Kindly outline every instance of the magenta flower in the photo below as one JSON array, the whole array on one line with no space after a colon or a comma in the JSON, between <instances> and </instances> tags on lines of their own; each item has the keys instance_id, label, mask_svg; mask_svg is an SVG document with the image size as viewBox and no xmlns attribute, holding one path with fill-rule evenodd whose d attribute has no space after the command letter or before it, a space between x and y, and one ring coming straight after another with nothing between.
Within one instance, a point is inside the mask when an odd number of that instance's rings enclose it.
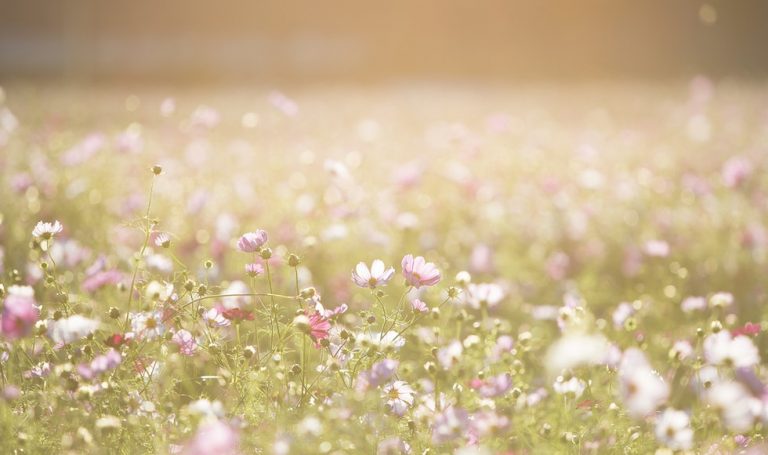
<instances>
[{"instance_id":1,"label":"magenta flower","mask_svg":"<svg viewBox=\"0 0 768 455\"><path fill-rule=\"evenodd\" d=\"M441 278L440 272L436 267L434 263L428 262L422 256L414 257L410 253L402 259L402 271L407 283L417 288L424 286L432 286L438 283Z\"/></svg>"},{"instance_id":2,"label":"magenta flower","mask_svg":"<svg viewBox=\"0 0 768 455\"><path fill-rule=\"evenodd\" d=\"M310 314L307 311L307 316L309 320L309 327L310 335L319 347L319 341L329 337L329 332L331 325L327 319L318 312L314 312Z\"/></svg>"},{"instance_id":3,"label":"magenta flower","mask_svg":"<svg viewBox=\"0 0 768 455\"><path fill-rule=\"evenodd\" d=\"M361 287L368 287L372 289L386 284L391 279L394 274L394 267L385 268L384 262L376 258L373 262L370 268L363 262L358 263L355 269L352 273L352 279L354 283Z\"/></svg>"},{"instance_id":4,"label":"magenta flower","mask_svg":"<svg viewBox=\"0 0 768 455\"><path fill-rule=\"evenodd\" d=\"M34 292L31 287L25 286L11 286L8 290L8 295L4 301L2 316L0 323L0 330L5 338L13 340L23 337L29 334L37 321L39 317L39 310L35 304L34 296Z\"/></svg>"},{"instance_id":5,"label":"magenta flower","mask_svg":"<svg viewBox=\"0 0 768 455\"><path fill-rule=\"evenodd\" d=\"M266 231L259 229L254 232L249 232L242 235L237 243L238 249L243 252L257 252L266 244L268 237Z\"/></svg>"}]
</instances>

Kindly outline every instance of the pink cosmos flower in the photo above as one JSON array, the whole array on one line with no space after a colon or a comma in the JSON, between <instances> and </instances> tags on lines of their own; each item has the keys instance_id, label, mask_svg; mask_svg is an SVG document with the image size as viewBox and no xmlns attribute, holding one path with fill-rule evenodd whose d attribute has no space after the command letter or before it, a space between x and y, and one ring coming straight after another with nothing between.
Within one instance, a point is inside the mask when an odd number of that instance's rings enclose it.
<instances>
[{"instance_id":1,"label":"pink cosmos flower","mask_svg":"<svg viewBox=\"0 0 768 455\"><path fill-rule=\"evenodd\" d=\"M352 279L359 287L368 287L372 289L386 284L391 279L394 274L394 267L385 268L384 262L376 258L369 269L366 264L362 262L358 263L355 269L352 273Z\"/></svg>"},{"instance_id":2,"label":"pink cosmos flower","mask_svg":"<svg viewBox=\"0 0 768 455\"><path fill-rule=\"evenodd\" d=\"M234 455L238 453L239 439L239 434L230 426L216 419L202 422L195 435L184 447L182 451L182 455L206 455L210 454L229 455Z\"/></svg>"},{"instance_id":3,"label":"pink cosmos flower","mask_svg":"<svg viewBox=\"0 0 768 455\"><path fill-rule=\"evenodd\" d=\"M438 283L441 278L440 272L436 267L434 263L428 262L422 256L414 257L410 253L402 259L402 271L407 283L412 286L418 288L422 286L432 286Z\"/></svg>"},{"instance_id":4,"label":"pink cosmos flower","mask_svg":"<svg viewBox=\"0 0 768 455\"><path fill-rule=\"evenodd\" d=\"M179 347L179 352L184 355L189 356L194 355L198 347L197 342L192 334L186 330L182 329L175 332L171 340Z\"/></svg>"},{"instance_id":5,"label":"pink cosmos flower","mask_svg":"<svg viewBox=\"0 0 768 455\"><path fill-rule=\"evenodd\" d=\"M261 264L257 263L249 263L245 265L245 270L248 275L252 277L258 276L264 272L264 268Z\"/></svg>"},{"instance_id":6,"label":"pink cosmos flower","mask_svg":"<svg viewBox=\"0 0 768 455\"><path fill-rule=\"evenodd\" d=\"M35 304L33 288L26 286L11 286L8 290L8 295L4 301L3 310L0 325L0 330L5 338L13 340L23 337L30 333L39 317L39 310Z\"/></svg>"},{"instance_id":7,"label":"pink cosmos flower","mask_svg":"<svg viewBox=\"0 0 768 455\"><path fill-rule=\"evenodd\" d=\"M413 311L417 313L424 313L428 311L429 311L428 306L424 302L419 299L415 299L411 301L411 306Z\"/></svg>"},{"instance_id":8,"label":"pink cosmos flower","mask_svg":"<svg viewBox=\"0 0 768 455\"><path fill-rule=\"evenodd\" d=\"M120 353L113 349L111 349L104 354L97 356L89 363L78 364L77 371L83 378L88 380L93 379L104 373L117 367L122 361L122 357Z\"/></svg>"},{"instance_id":9,"label":"pink cosmos flower","mask_svg":"<svg viewBox=\"0 0 768 455\"><path fill-rule=\"evenodd\" d=\"M318 312L312 312L314 313L305 312L309 320L309 327L310 335L316 343L316 348L321 340L329 337L329 332L331 325L327 319Z\"/></svg>"},{"instance_id":10,"label":"pink cosmos flower","mask_svg":"<svg viewBox=\"0 0 768 455\"><path fill-rule=\"evenodd\" d=\"M243 252L258 252L268 240L268 236L265 230L258 229L254 232L249 232L242 235L237 243L238 248Z\"/></svg>"}]
</instances>

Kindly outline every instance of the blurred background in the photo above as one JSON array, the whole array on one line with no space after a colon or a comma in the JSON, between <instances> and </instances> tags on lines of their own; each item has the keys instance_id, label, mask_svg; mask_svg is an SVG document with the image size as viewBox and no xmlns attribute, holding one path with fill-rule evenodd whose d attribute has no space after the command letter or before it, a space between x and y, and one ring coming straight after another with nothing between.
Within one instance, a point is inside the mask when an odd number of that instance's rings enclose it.
<instances>
[{"instance_id":1,"label":"blurred background","mask_svg":"<svg viewBox=\"0 0 768 455\"><path fill-rule=\"evenodd\" d=\"M387 80L516 80L520 79L688 77L697 74L760 78L768 73L768 2L759 0L720 1L680 0L619 1L615 0L460 1L456 0L397 0L379 3L354 0L301 1L291 0L242 0L218 2L181 0L114 2L98 0L0 0L0 80L37 78L88 83L117 81L190 83L273 82L287 83L372 82Z\"/></svg>"}]
</instances>

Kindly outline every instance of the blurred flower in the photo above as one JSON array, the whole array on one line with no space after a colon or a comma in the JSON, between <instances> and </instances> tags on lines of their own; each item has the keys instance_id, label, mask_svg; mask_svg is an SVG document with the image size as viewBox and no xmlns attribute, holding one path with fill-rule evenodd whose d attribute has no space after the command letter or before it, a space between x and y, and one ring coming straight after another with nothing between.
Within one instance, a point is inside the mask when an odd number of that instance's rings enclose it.
<instances>
[{"instance_id":1,"label":"blurred flower","mask_svg":"<svg viewBox=\"0 0 768 455\"><path fill-rule=\"evenodd\" d=\"M648 363L643 352L636 348L630 348L625 351L619 367L619 374L620 390L629 415L635 418L642 418L648 415L665 403L669 395L669 387L660 376Z\"/></svg>"},{"instance_id":2,"label":"blurred flower","mask_svg":"<svg viewBox=\"0 0 768 455\"><path fill-rule=\"evenodd\" d=\"M57 344L68 344L83 338L95 331L100 325L99 321L86 318L80 315L73 315L69 317L60 319L49 324L48 329L48 336Z\"/></svg>"},{"instance_id":3,"label":"blurred flower","mask_svg":"<svg viewBox=\"0 0 768 455\"><path fill-rule=\"evenodd\" d=\"M684 299L681 304L681 308L683 312L688 313L699 310L704 310L707 306L707 300L703 297L698 297L692 296Z\"/></svg>"},{"instance_id":4,"label":"blurred flower","mask_svg":"<svg viewBox=\"0 0 768 455\"><path fill-rule=\"evenodd\" d=\"M711 365L724 365L738 368L756 365L760 360L759 352L750 338L740 335L734 337L726 330L722 330L717 333L709 335L704 341L703 345L705 358Z\"/></svg>"},{"instance_id":5,"label":"blurred flower","mask_svg":"<svg viewBox=\"0 0 768 455\"><path fill-rule=\"evenodd\" d=\"M749 159L742 157L732 157L724 163L722 170L722 176L723 182L727 187L732 188L738 187L743 182L753 173L753 167L752 163Z\"/></svg>"},{"instance_id":6,"label":"blurred flower","mask_svg":"<svg viewBox=\"0 0 768 455\"><path fill-rule=\"evenodd\" d=\"M393 267L385 268L384 262L376 258L369 269L366 264L362 262L358 263L355 269L352 273L352 279L354 283L360 287L368 287L372 289L387 284L394 274L395 271Z\"/></svg>"},{"instance_id":7,"label":"blurred flower","mask_svg":"<svg viewBox=\"0 0 768 455\"><path fill-rule=\"evenodd\" d=\"M196 340L192 334L186 330L182 329L175 332L171 340L178 346L180 354L190 356L194 355L197 349L198 345Z\"/></svg>"},{"instance_id":8,"label":"blurred flower","mask_svg":"<svg viewBox=\"0 0 768 455\"><path fill-rule=\"evenodd\" d=\"M202 422L193 438L185 444L181 455L208 455L212 454L223 455L236 455L239 451L239 435L233 428L217 419L210 419Z\"/></svg>"},{"instance_id":9,"label":"blurred flower","mask_svg":"<svg viewBox=\"0 0 768 455\"><path fill-rule=\"evenodd\" d=\"M687 413L677 410L668 407L657 419L655 429L655 434L658 441L663 445L674 450L689 450L693 444L693 431L690 426L690 419Z\"/></svg>"},{"instance_id":10,"label":"blurred flower","mask_svg":"<svg viewBox=\"0 0 768 455\"><path fill-rule=\"evenodd\" d=\"M409 407L413 405L415 396L415 392L410 385L403 381L396 381L382 388L382 396L386 401L386 403L393 413L399 416L403 416Z\"/></svg>"},{"instance_id":11,"label":"blurred flower","mask_svg":"<svg viewBox=\"0 0 768 455\"><path fill-rule=\"evenodd\" d=\"M39 318L39 310L34 299L34 289L28 286L18 286L14 285L9 287L7 291L7 295L4 300L0 325L0 332L7 339L14 340L25 336L29 334Z\"/></svg>"},{"instance_id":12,"label":"blurred flower","mask_svg":"<svg viewBox=\"0 0 768 455\"><path fill-rule=\"evenodd\" d=\"M469 424L469 415L465 410L453 407L449 407L436 415L432 427L432 442L436 444L444 444L459 438L465 434L465 430Z\"/></svg>"},{"instance_id":13,"label":"blurred flower","mask_svg":"<svg viewBox=\"0 0 768 455\"><path fill-rule=\"evenodd\" d=\"M428 305L419 299L414 299L409 303L411 303L411 307L414 312L419 313L425 313L429 311Z\"/></svg>"},{"instance_id":14,"label":"blurred flower","mask_svg":"<svg viewBox=\"0 0 768 455\"><path fill-rule=\"evenodd\" d=\"M746 388L740 384L732 381L714 383L707 391L705 395L706 402L719 413L724 422L725 426L731 431L738 432L745 432L751 429L755 422L755 418L762 413L763 404L756 398L751 395Z\"/></svg>"},{"instance_id":15,"label":"blurred flower","mask_svg":"<svg viewBox=\"0 0 768 455\"><path fill-rule=\"evenodd\" d=\"M479 395L484 398L493 398L503 395L511 389L512 385L511 377L509 373L503 373L483 380L476 378L470 381L470 387L478 392Z\"/></svg>"},{"instance_id":16,"label":"blurred flower","mask_svg":"<svg viewBox=\"0 0 768 455\"><path fill-rule=\"evenodd\" d=\"M47 222L39 221L36 225L32 233L33 237L40 238L46 240L50 239L56 234L62 232L63 228L62 224L58 221L54 221L53 223Z\"/></svg>"},{"instance_id":17,"label":"blurred flower","mask_svg":"<svg viewBox=\"0 0 768 455\"><path fill-rule=\"evenodd\" d=\"M574 398L580 398L586 388L586 383L582 380L576 377L572 377L566 381L562 376L558 376L553 385L555 392L562 395L569 395Z\"/></svg>"},{"instance_id":18,"label":"blurred flower","mask_svg":"<svg viewBox=\"0 0 768 455\"><path fill-rule=\"evenodd\" d=\"M266 231L260 229L254 232L249 232L242 235L237 243L238 248L243 252L257 252L266 244L268 237Z\"/></svg>"},{"instance_id":19,"label":"blurred flower","mask_svg":"<svg viewBox=\"0 0 768 455\"><path fill-rule=\"evenodd\" d=\"M479 309L484 307L489 309L497 306L500 301L504 298L504 293L502 288L498 284L492 283L482 283L478 284L472 283L467 284L467 292L464 294L465 300L472 308Z\"/></svg>"},{"instance_id":20,"label":"blurred flower","mask_svg":"<svg viewBox=\"0 0 768 455\"><path fill-rule=\"evenodd\" d=\"M661 240L650 240L645 243L644 247L644 251L647 256L654 257L668 257L670 250L669 244L665 241Z\"/></svg>"},{"instance_id":21,"label":"blurred flower","mask_svg":"<svg viewBox=\"0 0 768 455\"><path fill-rule=\"evenodd\" d=\"M424 286L432 286L438 283L441 278L440 273L434 263L428 262L421 256L413 257L410 253L402 259L402 270L408 284L417 288Z\"/></svg>"}]
</instances>

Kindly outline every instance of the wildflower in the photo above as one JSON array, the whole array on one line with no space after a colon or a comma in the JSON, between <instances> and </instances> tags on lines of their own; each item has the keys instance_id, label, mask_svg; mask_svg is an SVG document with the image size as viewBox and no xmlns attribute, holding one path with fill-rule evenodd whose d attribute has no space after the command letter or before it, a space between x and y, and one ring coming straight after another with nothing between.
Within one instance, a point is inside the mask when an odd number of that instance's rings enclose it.
<instances>
[{"instance_id":1,"label":"wildflower","mask_svg":"<svg viewBox=\"0 0 768 455\"><path fill-rule=\"evenodd\" d=\"M237 307L229 308L222 311L222 316L228 320L235 321L254 320L254 315L252 311L248 311Z\"/></svg>"},{"instance_id":2,"label":"wildflower","mask_svg":"<svg viewBox=\"0 0 768 455\"><path fill-rule=\"evenodd\" d=\"M694 311L701 310L705 309L707 305L706 299L703 297L692 296L686 298L682 301L681 306L682 311L686 313L690 313Z\"/></svg>"},{"instance_id":3,"label":"wildflower","mask_svg":"<svg viewBox=\"0 0 768 455\"><path fill-rule=\"evenodd\" d=\"M261 264L257 263L249 263L245 265L245 270L248 275L252 277L255 277L264 273L264 268Z\"/></svg>"},{"instance_id":4,"label":"wildflower","mask_svg":"<svg viewBox=\"0 0 768 455\"><path fill-rule=\"evenodd\" d=\"M712 295L709 300L709 305L713 308L722 308L731 306L734 302L734 298L732 294L727 292L719 292Z\"/></svg>"},{"instance_id":5,"label":"wildflower","mask_svg":"<svg viewBox=\"0 0 768 455\"><path fill-rule=\"evenodd\" d=\"M576 377L572 377L566 381L561 375L556 380L553 385L554 390L559 394L564 395L568 395L578 399L581 396L586 388L586 383L582 380Z\"/></svg>"},{"instance_id":6,"label":"wildflower","mask_svg":"<svg viewBox=\"0 0 768 455\"><path fill-rule=\"evenodd\" d=\"M111 349L104 354L96 357L88 364L82 364L78 365L77 370L81 377L89 380L115 368L122 362L122 355L113 349Z\"/></svg>"},{"instance_id":7,"label":"wildflower","mask_svg":"<svg viewBox=\"0 0 768 455\"><path fill-rule=\"evenodd\" d=\"M355 269L352 273L352 279L354 283L360 287L368 287L372 289L386 284L391 279L395 272L393 267L386 268L382 260L377 259L372 262L372 264L370 268L363 262L358 263Z\"/></svg>"},{"instance_id":8,"label":"wildflower","mask_svg":"<svg viewBox=\"0 0 768 455\"><path fill-rule=\"evenodd\" d=\"M411 454L411 447L408 443L397 437L393 436L385 439L380 442L377 446L376 455L392 455Z\"/></svg>"},{"instance_id":9,"label":"wildflower","mask_svg":"<svg viewBox=\"0 0 768 455\"><path fill-rule=\"evenodd\" d=\"M754 336L760 333L761 329L761 325L759 323L755 323L747 322L744 326L731 330L732 336L736 337L741 335L748 336Z\"/></svg>"},{"instance_id":10,"label":"wildflower","mask_svg":"<svg viewBox=\"0 0 768 455\"><path fill-rule=\"evenodd\" d=\"M661 240L651 240L646 242L644 246L644 251L647 256L654 257L668 257L670 250L669 244L665 241Z\"/></svg>"},{"instance_id":11,"label":"wildflower","mask_svg":"<svg viewBox=\"0 0 768 455\"><path fill-rule=\"evenodd\" d=\"M436 444L443 444L456 439L464 435L464 431L469 424L469 414L461 408L450 407L435 416L434 422L432 428L432 442Z\"/></svg>"},{"instance_id":12,"label":"wildflower","mask_svg":"<svg viewBox=\"0 0 768 455\"><path fill-rule=\"evenodd\" d=\"M151 340L160 336L165 332L165 326L163 323L163 314L159 311L155 311L153 312L132 313L128 316L130 317L132 330L140 339Z\"/></svg>"},{"instance_id":13,"label":"wildflower","mask_svg":"<svg viewBox=\"0 0 768 455\"><path fill-rule=\"evenodd\" d=\"M437 354L437 358L443 368L447 370L459 362L463 352L462 342L455 340L447 346L439 349Z\"/></svg>"},{"instance_id":14,"label":"wildflower","mask_svg":"<svg viewBox=\"0 0 768 455\"><path fill-rule=\"evenodd\" d=\"M736 382L730 381L714 383L705 395L705 401L716 410L719 411L721 417L726 427L730 430L736 432L745 432L752 428L756 418L762 411L762 404L759 399L752 396L745 387Z\"/></svg>"},{"instance_id":15,"label":"wildflower","mask_svg":"<svg viewBox=\"0 0 768 455\"><path fill-rule=\"evenodd\" d=\"M8 288L7 295L4 300L2 314L0 324L0 332L7 339L14 340L28 335L38 320L39 316L39 310L35 303L34 296L34 289L28 286L14 286Z\"/></svg>"},{"instance_id":16,"label":"wildflower","mask_svg":"<svg viewBox=\"0 0 768 455\"><path fill-rule=\"evenodd\" d=\"M187 405L187 411L191 413L210 418L220 418L224 416L224 408L222 403L218 400L211 401L207 399L199 399Z\"/></svg>"},{"instance_id":17,"label":"wildflower","mask_svg":"<svg viewBox=\"0 0 768 455\"><path fill-rule=\"evenodd\" d=\"M412 310L416 313L425 313L429 311L428 306L424 302L419 299L414 299L410 302L411 304Z\"/></svg>"},{"instance_id":18,"label":"wildflower","mask_svg":"<svg viewBox=\"0 0 768 455\"><path fill-rule=\"evenodd\" d=\"M82 289L90 293L109 285L115 285L121 282L123 278L123 274L119 271L115 269L109 270L102 270L89 275L85 278L81 284Z\"/></svg>"},{"instance_id":19,"label":"wildflower","mask_svg":"<svg viewBox=\"0 0 768 455\"><path fill-rule=\"evenodd\" d=\"M212 308L203 312L203 319L209 327L225 327L231 325L231 321L224 316L221 311L217 308Z\"/></svg>"},{"instance_id":20,"label":"wildflower","mask_svg":"<svg viewBox=\"0 0 768 455\"><path fill-rule=\"evenodd\" d=\"M624 352L619 369L620 389L629 415L636 418L643 418L665 403L669 395L669 387L658 374L648 363L643 352L635 348L631 348Z\"/></svg>"},{"instance_id":21,"label":"wildflower","mask_svg":"<svg viewBox=\"0 0 768 455\"><path fill-rule=\"evenodd\" d=\"M470 388L475 389L482 398L492 398L500 396L504 394L511 389L512 385L511 376L509 373L505 373L483 380L477 378L470 381Z\"/></svg>"},{"instance_id":22,"label":"wildflower","mask_svg":"<svg viewBox=\"0 0 768 455\"><path fill-rule=\"evenodd\" d=\"M397 370L399 363L397 360L389 359L384 359L374 364L368 372L361 373L359 380L361 380L361 384L365 389L369 386L378 386L382 384L393 376Z\"/></svg>"},{"instance_id":23,"label":"wildflower","mask_svg":"<svg viewBox=\"0 0 768 455\"><path fill-rule=\"evenodd\" d=\"M504 297L504 293L500 285L492 283L480 283L482 284L469 283L467 286L466 301L473 309L479 309L483 307L488 308L494 308Z\"/></svg>"},{"instance_id":24,"label":"wildflower","mask_svg":"<svg viewBox=\"0 0 768 455\"><path fill-rule=\"evenodd\" d=\"M210 454L229 455L235 455L238 453L239 439L239 435L233 428L217 419L209 419L200 424L195 435L184 447L182 451L182 455L206 455Z\"/></svg>"},{"instance_id":25,"label":"wildflower","mask_svg":"<svg viewBox=\"0 0 768 455\"><path fill-rule=\"evenodd\" d=\"M304 314L301 314L295 317L293 323L298 329L311 337L315 342L316 347L320 347L320 341L329 337L329 330L332 328L330 322L320 313L316 311L310 313L309 310L305 310Z\"/></svg>"},{"instance_id":26,"label":"wildflower","mask_svg":"<svg viewBox=\"0 0 768 455\"><path fill-rule=\"evenodd\" d=\"M759 352L751 339L743 335L732 336L730 332L722 330L717 333L710 335L704 340L704 354L707 361L713 365L726 365L738 368L743 367L749 367L757 364L760 360Z\"/></svg>"},{"instance_id":27,"label":"wildflower","mask_svg":"<svg viewBox=\"0 0 768 455\"><path fill-rule=\"evenodd\" d=\"M74 315L67 318L63 318L50 323L48 329L48 336L57 344L68 344L83 338L95 331L100 325L99 321L89 319L79 315Z\"/></svg>"},{"instance_id":28,"label":"wildflower","mask_svg":"<svg viewBox=\"0 0 768 455\"><path fill-rule=\"evenodd\" d=\"M170 246L171 240L169 234L164 232L158 232L154 237L154 244L158 247L168 248Z\"/></svg>"},{"instance_id":29,"label":"wildflower","mask_svg":"<svg viewBox=\"0 0 768 455\"><path fill-rule=\"evenodd\" d=\"M117 348L128 342L130 340L125 336L116 332L105 340L105 344L113 348Z\"/></svg>"},{"instance_id":30,"label":"wildflower","mask_svg":"<svg viewBox=\"0 0 768 455\"><path fill-rule=\"evenodd\" d=\"M409 407L413 406L415 396L415 392L410 385L403 381L396 381L382 388L382 398L387 399L386 403L392 411L394 413L399 416L403 416Z\"/></svg>"},{"instance_id":31,"label":"wildflower","mask_svg":"<svg viewBox=\"0 0 768 455\"><path fill-rule=\"evenodd\" d=\"M153 280L146 286L145 291L145 295L148 300L153 300L163 302L167 301L172 295L174 290L173 284L166 282L162 283Z\"/></svg>"},{"instance_id":32,"label":"wildflower","mask_svg":"<svg viewBox=\"0 0 768 455\"><path fill-rule=\"evenodd\" d=\"M567 334L551 345L547 352L545 359L545 364L550 374L554 375L581 365L590 365L599 364L605 361L609 352L609 345L607 340L603 337L599 335L589 335L588 334Z\"/></svg>"},{"instance_id":33,"label":"wildflower","mask_svg":"<svg viewBox=\"0 0 768 455\"><path fill-rule=\"evenodd\" d=\"M36 225L32 233L33 236L44 240L48 240L52 238L56 234L62 232L63 228L62 224L58 221L51 222L47 222L39 221Z\"/></svg>"},{"instance_id":34,"label":"wildflower","mask_svg":"<svg viewBox=\"0 0 768 455\"><path fill-rule=\"evenodd\" d=\"M254 232L249 232L242 235L237 243L238 248L243 252L257 252L266 244L268 237L266 231L259 229Z\"/></svg>"},{"instance_id":35,"label":"wildflower","mask_svg":"<svg viewBox=\"0 0 768 455\"><path fill-rule=\"evenodd\" d=\"M196 340L192 334L186 330L182 329L175 332L172 338L172 340L178 347L181 354L188 356L194 355L197 349L198 345Z\"/></svg>"},{"instance_id":36,"label":"wildflower","mask_svg":"<svg viewBox=\"0 0 768 455\"><path fill-rule=\"evenodd\" d=\"M619 329L623 327L626 320L635 313L635 309L630 303L626 302L621 302L614 311L612 315L613 324L615 328Z\"/></svg>"},{"instance_id":37,"label":"wildflower","mask_svg":"<svg viewBox=\"0 0 768 455\"><path fill-rule=\"evenodd\" d=\"M410 253L402 259L402 272L408 284L417 288L424 286L432 286L438 283L441 278L440 273L434 263L428 262L421 256L413 257Z\"/></svg>"}]
</instances>

